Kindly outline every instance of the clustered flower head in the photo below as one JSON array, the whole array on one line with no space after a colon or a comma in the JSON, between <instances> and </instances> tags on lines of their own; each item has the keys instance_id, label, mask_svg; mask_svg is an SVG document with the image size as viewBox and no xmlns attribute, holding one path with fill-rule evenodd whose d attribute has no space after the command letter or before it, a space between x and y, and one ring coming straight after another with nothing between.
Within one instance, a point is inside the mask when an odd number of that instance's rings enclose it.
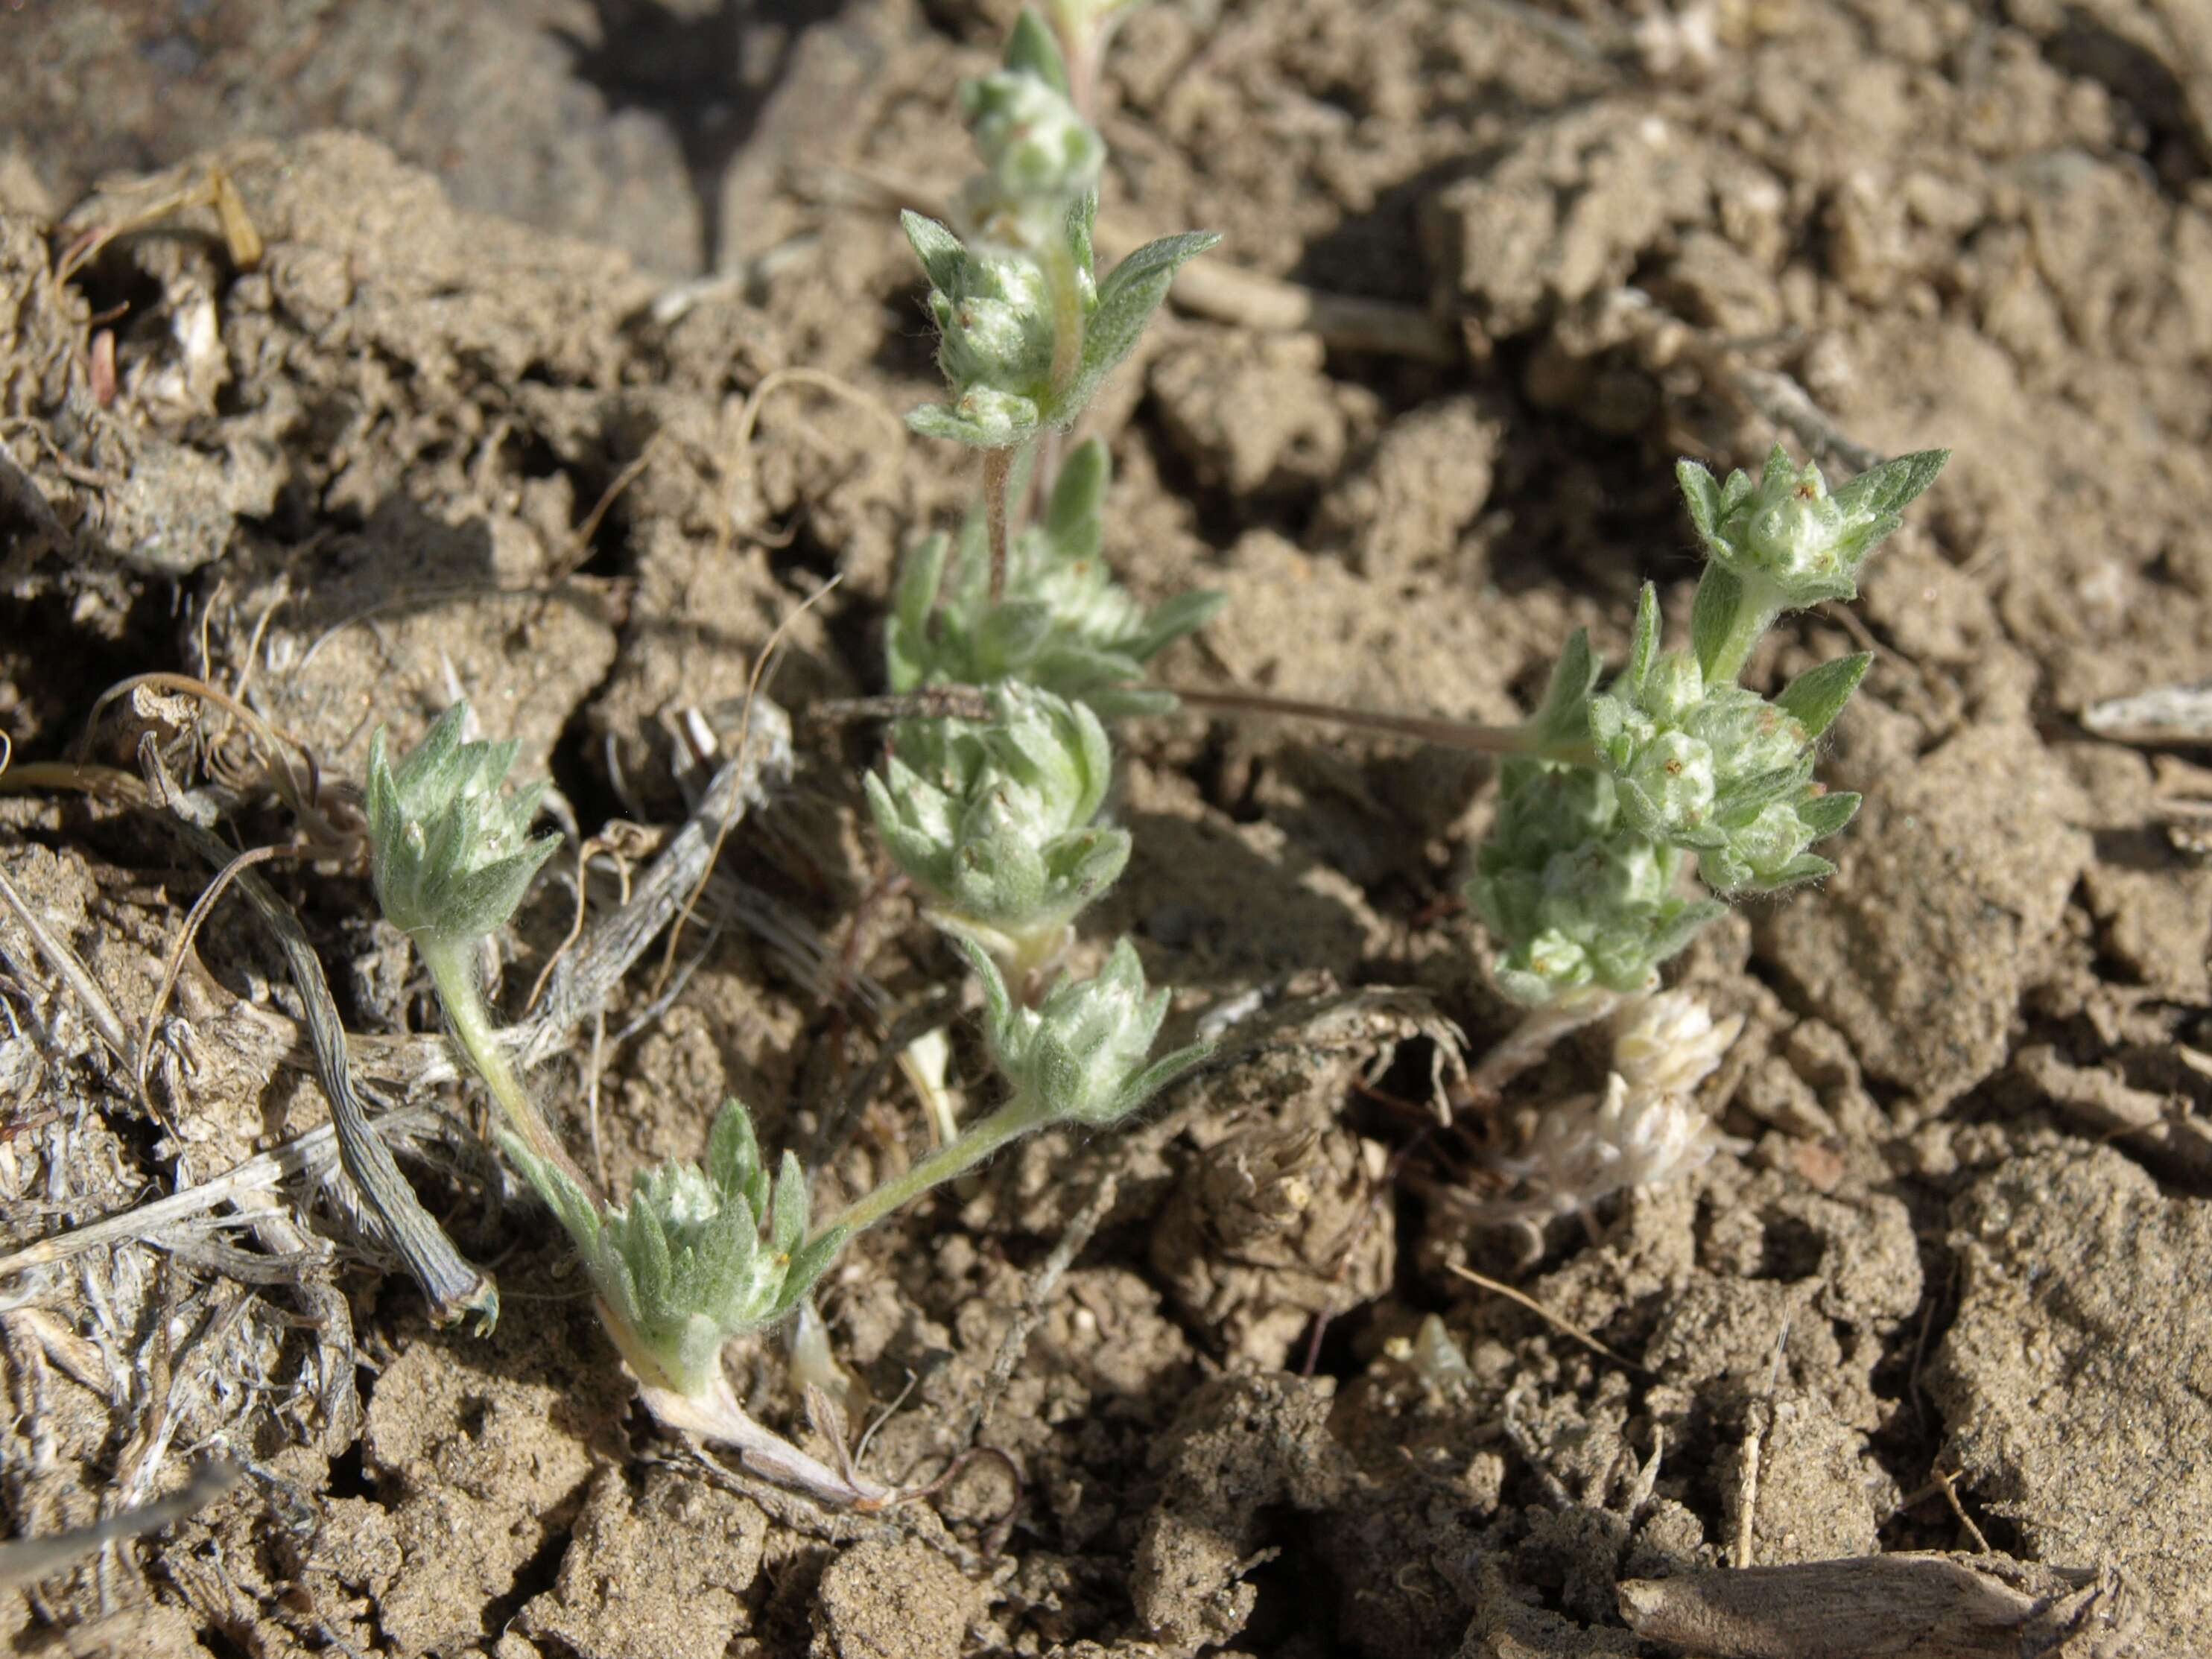
<instances>
[{"instance_id":1,"label":"clustered flower head","mask_svg":"<svg viewBox=\"0 0 2212 1659\"><path fill-rule=\"evenodd\" d=\"M1858 572L1873 548L1901 526L1901 509L1932 484L1949 454L1942 449L1913 453L1869 470L1831 493L1814 463L1797 467L1778 443L1771 450L1758 482L1739 469L1718 483L1703 465L1686 459L1678 465L1678 476L1691 516L1712 563L1746 585L1770 586L1786 608L1802 609L1826 600L1855 599Z\"/></svg>"},{"instance_id":2,"label":"clustered flower head","mask_svg":"<svg viewBox=\"0 0 2212 1659\"><path fill-rule=\"evenodd\" d=\"M1154 240L1122 260L1102 280L1095 273L1091 230L1104 145L1069 101L1066 63L1048 29L1033 12L1024 11L1010 37L1001 69L964 84L960 99L984 166L958 198L968 240L944 224L909 211L902 219L908 238L931 283L930 309L940 332L939 363L948 380L948 400L915 409L908 418L915 431L985 448L1012 448L1048 428L1066 428L1085 408L1105 376L1124 360L1166 293L1177 267L1218 241L1212 234L1191 233Z\"/></svg>"},{"instance_id":3,"label":"clustered flower head","mask_svg":"<svg viewBox=\"0 0 2212 1659\"><path fill-rule=\"evenodd\" d=\"M1013 969L1036 968L1058 954L1074 915L1117 878L1131 851L1127 831L1097 820L1110 781L1113 755L1104 728L1086 706L1011 682L995 690L989 721L934 719L901 722L884 771L865 780L871 811L887 851L924 896L933 920L949 932L977 941Z\"/></svg>"},{"instance_id":4,"label":"clustered flower head","mask_svg":"<svg viewBox=\"0 0 2212 1659\"><path fill-rule=\"evenodd\" d=\"M1693 651L1656 652L1659 624L1656 590L1646 585L1628 665L1607 692L1589 699L1589 733L1615 784L1624 818L1638 831L1698 855L1700 873L1717 891L1773 890L1830 873L1833 866L1806 851L1812 842L1845 827L1860 804L1856 794L1826 793L1813 781L1814 744L1838 714L1872 661L1870 653L1857 653L1810 670L1773 702L1729 680L1710 684Z\"/></svg>"},{"instance_id":5,"label":"clustered flower head","mask_svg":"<svg viewBox=\"0 0 2212 1659\"><path fill-rule=\"evenodd\" d=\"M1498 1171L1520 1182L1522 1195L1488 1206L1491 1219L1534 1222L1582 1210L1615 1193L1666 1183L1700 1168L1726 1141L1693 1095L1741 1031L1741 1015L1715 1022L1703 1003L1684 992L1637 999L1616 1022L1610 1072L1602 1092L1549 1107L1537 1116L1525 1149L1495 1162Z\"/></svg>"},{"instance_id":6,"label":"clustered flower head","mask_svg":"<svg viewBox=\"0 0 2212 1659\"><path fill-rule=\"evenodd\" d=\"M1739 1013L1716 1022L1705 1001L1686 991L1671 990L1632 1000L1614 1018L1611 1066L1635 1091L1686 1097L1715 1071L1742 1029L1745 1018Z\"/></svg>"},{"instance_id":7,"label":"clustered flower head","mask_svg":"<svg viewBox=\"0 0 2212 1659\"><path fill-rule=\"evenodd\" d=\"M1098 134L1072 106L1062 58L1049 32L1033 12L1024 12L1010 33L1003 68L963 83L959 100L984 168L962 191L963 216L981 240L1015 249L1035 252L1064 231L1068 206L1096 191L1106 152Z\"/></svg>"},{"instance_id":8,"label":"clustered flower head","mask_svg":"<svg viewBox=\"0 0 2212 1659\"><path fill-rule=\"evenodd\" d=\"M544 781L508 795L501 787L520 748L516 742L464 741L470 711L464 702L447 709L396 769L388 764L382 727L371 738L364 792L373 880L383 915L402 931L428 944L461 944L489 935L505 924L560 838L550 835L533 840L526 833L547 786Z\"/></svg>"},{"instance_id":9,"label":"clustered flower head","mask_svg":"<svg viewBox=\"0 0 2212 1659\"><path fill-rule=\"evenodd\" d=\"M1195 591L1175 596L1147 611L1115 578L1103 555L1103 508L1112 471L1106 445L1093 437L1073 447L1061 465L1041 518L1012 537L1003 594L994 601L989 592L989 556L981 515L971 514L957 541L940 533L921 543L905 561L886 627L887 678L895 693L943 684L989 686L1015 680L1085 704L1104 718L1169 711L1176 705L1172 694L1136 684L1154 656L1212 617L1226 598L1217 591Z\"/></svg>"},{"instance_id":10,"label":"clustered flower head","mask_svg":"<svg viewBox=\"0 0 2212 1659\"><path fill-rule=\"evenodd\" d=\"M1624 821L1613 781L1606 772L1516 757L1504 764L1498 819L1477 853L1475 874L1468 889L1470 902L1500 947L1492 973L1503 991L1518 1001L1534 1005L1589 986L1621 993L1644 992L1656 981L1656 968L1723 910L1719 903L1680 891L1686 857L1678 848L1643 834Z\"/></svg>"},{"instance_id":11,"label":"clustered flower head","mask_svg":"<svg viewBox=\"0 0 2212 1659\"><path fill-rule=\"evenodd\" d=\"M1205 1056L1206 1044L1188 1046L1146 1064L1171 1001L1167 989L1148 990L1135 948L1127 938L1118 941L1101 972L1088 980L1060 979L1032 1009L1014 998L992 958L971 943L961 944L984 988L987 1034L995 1065L1020 1099L1029 1099L1046 1121L1070 1121L1103 1127L1125 1117Z\"/></svg>"},{"instance_id":12,"label":"clustered flower head","mask_svg":"<svg viewBox=\"0 0 2212 1659\"><path fill-rule=\"evenodd\" d=\"M1872 659L1863 653L1814 666L1769 700L1737 682L1754 644L1784 610L1851 594L1869 551L1899 524L1899 510L1933 482L1947 452L1921 452L1879 466L1831 493L1815 466L1795 467L1778 446L1758 483L1737 471L1723 484L1687 460L1678 472L1709 562L1696 597L1688 648L1662 652L1656 590L1644 588L1626 666L1601 693L1601 670L1580 632L1563 652L1543 704L1522 729L1522 753L1503 767L1498 819L1479 854L1468 896L1494 936L1499 988L1519 1002L1539 1005L1590 986L1635 993L1723 907L1682 890L1690 868L1719 893L1773 892L1831 873L1834 866L1809 849L1850 823L1861 802L1856 793L1827 792L1813 778L1816 745L1856 689Z\"/></svg>"},{"instance_id":13,"label":"clustered flower head","mask_svg":"<svg viewBox=\"0 0 2212 1659\"><path fill-rule=\"evenodd\" d=\"M801 1165L787 1151L771 1188L747 1109L734 1099L725 1102L710 1133L704 1164L675 1161L641 1173L627 1203L601 1206L565 1170L533 1154L515 1135L501 1135L503 1147L569 1234L625 1354L645 1382L695 1398L708 1395L718 1376L721 1348L729 1338L778 1320L792 1310L826 1270L846 1239L842 1229L828 1228L809 1239L809 1188Z\"/></svg>"}]
</instances>

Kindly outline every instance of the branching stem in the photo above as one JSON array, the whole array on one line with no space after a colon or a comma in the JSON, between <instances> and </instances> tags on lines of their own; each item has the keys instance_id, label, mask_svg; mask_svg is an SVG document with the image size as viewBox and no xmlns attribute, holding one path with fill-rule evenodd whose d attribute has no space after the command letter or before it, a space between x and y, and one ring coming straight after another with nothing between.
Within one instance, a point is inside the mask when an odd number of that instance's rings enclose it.
<instances>
[{"instance_id":1,"label":"branching stem","mask_svg":"<svg viewBox=\"0 0 2212 1659\"><path fill-rule=\"evenodd\" d=\"M1018 446L985 450L983 456L983 483L989 555L989 597L995 605L1004 598L1008 564L1010 480Z\"/></svg>"},{"instance_id":2,"label":"branching stem","mask_svg":"<svg viewBox=\"0 0 2212 1659\"><path fill-rule=\"evenodd\" d=\"M1732 684L1738 680L1752 651L1786 607L1781 594L1768 583L1738 574L1743 589L1728 632L1711 661L1701 665L1707 684Z\"/></svg>"},{"instance_id":3,"label":"branching stem","mask_svg":"<svg viewBox=\"0 0 2212 1659\"><path fill-rule=\"evenodd\" d=\"M567 1172L586 1193L594 1190L520 1083L494 1029L480 991L466 945L451 941L417 939L417 947L435 988L453 1036L517 1133L534 1155Z\"/></svg>"},{"instance_id":4,"label":"branching stem","mask_svg":"<svg viewBox=\"0 0 2212 1659\"><path fill-rule=\"evenodd\" d=\"M916 1196L981 1163L1006 1144L1048 1121L1042 1103L1018 1094L1017 1097L969 1127L959 1138L917 1163L902 1175L886 1180L844 1210L815 1236L830 1227L847 1227L854 1234L875 1224Z\"/></svg>"}]
</instances>

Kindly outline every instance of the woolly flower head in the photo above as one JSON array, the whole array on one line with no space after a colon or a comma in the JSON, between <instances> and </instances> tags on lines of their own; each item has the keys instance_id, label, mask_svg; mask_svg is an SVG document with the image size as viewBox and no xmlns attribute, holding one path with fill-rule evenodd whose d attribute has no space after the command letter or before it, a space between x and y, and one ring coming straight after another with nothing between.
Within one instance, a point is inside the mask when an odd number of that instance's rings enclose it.
<instances>
[{"instance_id":1,"label":"woolly flower head","mask_svg":"<svg viewBox=\"0 0 2212 1659\"><path fill-rule=\"evenodd\" d=\"M1615 1018L1612 1058L1613 1070L1632 1091L1686 1097L1716 1069L1744 1026L1741 1014L1716 1022L1705 1003L1687 991L1672 990L1632 1001Z\"/></svg>"},{"instance_id":2,"label":"woolly flower head","mask_svg":"<svg viewBox=\"0 0 2212 1659\"><path fill-rule=\"evenodd\" d=\"M1502 1206L1501 1218L1571 1214L1620 1191L1664 1184L1701 1168L1723 1143L1708 1115L1682 1095L1635 1089L1618 1073L1609 1074L1604 1093L1553 1108L1540 1117L1533 1140L1525 1155L1498 1161L1500 1171L1520 1177L1528 1189L1527 1200Z\"/></svg>"},{"instance_id":3,"label":"woolly flower head","mask_svg":"<svg viewBox=\"0 0 2212 1659\"><path fill-rule=\"evenodd\" d=\"M456 702L434 724L420 744L395 767L388 763L384 729L372 735L364 791L373 879L380 907L390 922L421 941L467 943L502 927L520 903L533 876L559 843L557 835L531 840L526 831L548 785L543 781L508 795L500 787L520 748L517 743L465 741L469 713L466 702Z\"/></svg>"}]
</instances>

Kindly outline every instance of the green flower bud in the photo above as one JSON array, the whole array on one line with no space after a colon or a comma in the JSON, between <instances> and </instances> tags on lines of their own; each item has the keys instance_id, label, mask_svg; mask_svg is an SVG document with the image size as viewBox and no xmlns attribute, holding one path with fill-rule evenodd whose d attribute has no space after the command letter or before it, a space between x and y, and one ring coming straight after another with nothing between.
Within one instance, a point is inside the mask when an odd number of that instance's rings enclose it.
<instances>
[{"instance_id":1,"label":"green flower bud","mask_svg":"<svg viewBox=\"0 0 2212 1659\"><path fill-rule=\"evenodd\" d=\"M507 923L544 860L560 842L557 835L530 840L526 830L547 786L543 781L507 797L500 788L519 749L517 743L464 742L468 708L465 702L452 706L395 769L388 764L382 727L371 738L364 792L372 875L380 908L394 927L427 943L463 945L490 933Z\"/></svg>"},{"instance_id":2,"label":"green flower bud","mask_svg":"<svg viewBox=\"0 0 2212 1659\"><path fill-rule=\"evenodd\" d=\"M1826 599L1855 598L1858 572L1873 548L1900 526L1902 508L1932 483L1948 458L1948 451L1919 451L1874 468L1831 494L1816 465L1795 465L1778 443L1756 483L1740 470L1718 483L1704 467L1686 459L1677 468L1686 503L1709 557L1755 592L1771 592L1787 608L1804 608Z\"/></svg>"},{"instance_id":3,"label":"green flower bud","mask_svg":"<svg viewBox=\"0 0 2212 1659\"><path fill-rule=\"evenodd\" d=\"M1661 732L1636 753L1624 777L1637 801L1649 803L1646 811L1654 823L1701 825L1711 815L1717 784L1715 757L1711 745L1686 732L1669 730Z\"/></svg>"},{"instance_id":4,"label":"green flower bud","mask_svg":"<svg viewBox=\"0 0 2212 1659\"><path fill-rule=\"evenodd\" d=\"M1049 1121L1073 1121L1103 1127L1127 1115L1204 1057L1208 1047L1198 1043L1146 1064L1167 1012L1171 995L1165 988L1148 993L1139 957L1129 940L1122 939L1097 977L1085 981L1060 980L1032 1010L1012 996L994 962L971 942L959 941L984 985L988 1038L995 1064L1022 1098Z\"/></svg>"},{"instance_id":5,"label":"green flower bud","mask_svg":"<svg viewBox=\"0 0 2212 1659\"><path fill-rule=\"evenodd\" d=\"M647 1383L698 1398L708 1392L726 1339L783 1317L818 1280L846 1239L844 1230L832 1227L808 1243L809 1198L805 1173L787 1152L772 1189L745 1108L726 1101L711 1132L704 1165L675 1161L641 1174L627 1204L601 1208L567 1171L534 1155L517 1136L502 1134L505 1149L570 1236L628 1358Z\"/></svg>"},{"instance_id":6,"label":"green flower bud","mask_svg":"<svg viewBox=\"0 0 2212 1659\"><path fill-rule=\"evenodd\" d=\"M1704 678L1696 658L1691 653L1677 651L1667 653L1654 664L1649 684L1640 702L1656 722L1671 723L1680 720L1702 702L1705 693Z\"/></svg>"},{"instance_id":7,"label":"green flower bud","mask_svg":"<svg viewBox=\"0 0 2212 1659\"><path fill-rule=\"evenodd\" d=\"M1718 781L1723 786L1796 766L1808 753L1812 736L1801 723L1776 705L1739 685L1716 686L1701 702L1680 717L1681 729L1707 744L1719 758Z\"/></svg>"},{"instance_id":8,"label":"green flower bud","mask_svg":"<svg viewBox=\"0 0 2212 1659\"><path fill-rule=\"evenodd\" d=\"M884 773L865 781L871 809L888 851L925 896L937 925L981 943L1011 965L1036 968L1057 953L1075 914L1116 879L1129 854L1127 832L1094 823L1110 780L1111 750L1102 724L1085 706L1011 683L995 691L993 721L917 720L901 724Z\"/></svg>"},{"instance_id":9,"label":"green flower bud","mask_svg":"<svg viewBox=\"0 0 2212 1659\"><path fill-rule=\"evenodd\" d=\"M1846 659L1808 673L1772 703L1731 681L1708 684L1693 653L1656 653L1656 597L1647 588L1627 668L1605 693L1588 700L1589 731L1601 762L1615 783L1621 821L1630 830L1699 857L1701 872L1717 891L1766 890L1826 872L1826 862L1805 855L1824 822L1842 826L1832 806L1801 817L1798 809L1819 797L1811 778L1817 729L1793 711L1802 709L1823 723L1835 716L1864 672L1867 658Z\"/></svg>"}]
</instances>

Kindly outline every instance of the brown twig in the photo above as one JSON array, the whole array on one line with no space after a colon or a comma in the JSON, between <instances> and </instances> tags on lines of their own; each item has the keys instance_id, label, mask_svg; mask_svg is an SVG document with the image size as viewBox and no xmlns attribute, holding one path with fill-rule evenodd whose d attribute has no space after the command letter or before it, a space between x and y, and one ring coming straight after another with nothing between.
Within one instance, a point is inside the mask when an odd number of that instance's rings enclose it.
<instances>
[{"instance_id":1,"label":"brown twig","mask_svg":"<svg viewBox=\"0 0 2212 1659\"><path fill-rule=\"evenodd\" d=\"M0 1542L0 1587L29 1584L48 1577L103 1546L146 1535L176 1523L216 1499L236 1484L241 1472L236 1464L221 1461L201 1468L179 1492L136 1508L127 1509L92 1524L58 1534Z\"/></svg>"},{"instance_id":2,"label":"brown twig","mask_svg":"<svg viewBox=\"0 0 2212 1659\"><path fill-rule=\"evenodd\" d=\"M240 890L273 937L301 999L318 1077L330 1106L343 1169L429 1301L434 1318L441 1323L471 1316L487 1330L497 1318L497 1291L491 1278L469 1264L414 1195L382 1139L374 1132L352 1079L343 1026L319 959L290 908L257 875L246 870L235 876ZM154 799L169 809L168 827L193 851L219 870L233 862L232 850L217 837L176 811L178 792L162 768L149 733L141 742L140 756Z\"/></svg>"},{"instance_id":3,"label":"brown twig","mask_svg":"<svg viewBox=\"0 0 2212 1659\"><path fill-rule=\"evenodd\" d=\"M1117 1164L1109 1164L1100 1175L1089 1198L1068 1222L1059 1241L1030 1279L1022 1303L1001 1341L961 1437L971 1445L976 1444L1066 1273L1096 1232L1118 1197L1121 1170Z\"/></svg>"},{"instance_id":4,"label":"brown twig","mask_svg":"<svg viewBox=\"0 0 2212 1659\"><path fill-rule=\"evenodd\" d=\"M1180 686L1164 687L1184 705L1194 709L1270 718L1307 720L1413 738L1439 747L1495 755L1517 755L1534 752L1528 737L1519 727L1486 726L1441 718L1375 713L1331 704L1280 697L1244 690L1212 690Z\"/></svg>"},{"instance_id":5,"label":"brown twig","mask_svg":"<svg viewBox=\"0 0 2212 1659\"><path fill-rule=\"evenodd\" d=\"M1982 1557L1902 1553L1732 1570L1693 1570L1658 1580L1626 1580L1618 1589L1620 1615L1639 1638L1714 1659L2013 1659L2031 1654L2148 1652L2137 1644L2103 1640L2106 1632L2123 1632L2131 1619L2113 1575Z\"/></svg>"},{"instance_id":6,"label":"brown twig","mask_svg":"<svg viewBox=\"0 0 2212 1659\"><path fill-rule=\"evenodd\" d=\"M949 718L982 721L992 717L990 695L981 688L954 684L922 686L911 692L854 698L826 699L808 706L803 715L809 722L841 723L866 720Z\"/></svg>"},{"instance_id":7,"label":"brown twig","mask_svg":"<svg viewBox=\"0 0 2212 1659\"><path fill-rule=\"evenodd\" d=\"M1613 1364L1632 1372L1647 1376L1654 1374L1647 1368L1624 1357L1518 1289L1457 1264L1449 1264L1450 1272L1485 1290L1504 1297L1534 1313L1551 1327Z\"/></svg>"},{"instance_id":8,"label":"brown twig","mask_svg":"<svg viewBox=\"0 0 2212 1659\"><path fill-rule=\"evenodd\" d=\"M836 574L778 623L757 658L750 672L735 750L740 763L745 757L751 735L755 706L759 698L761 686L791 629L811 609L826 598L842 581L842 573ZM736 821L733 817L720 824L692 889L671 924L658 977L661 983L672 971L683 928L701 896Z\"/></svg>"}]
</instances>

